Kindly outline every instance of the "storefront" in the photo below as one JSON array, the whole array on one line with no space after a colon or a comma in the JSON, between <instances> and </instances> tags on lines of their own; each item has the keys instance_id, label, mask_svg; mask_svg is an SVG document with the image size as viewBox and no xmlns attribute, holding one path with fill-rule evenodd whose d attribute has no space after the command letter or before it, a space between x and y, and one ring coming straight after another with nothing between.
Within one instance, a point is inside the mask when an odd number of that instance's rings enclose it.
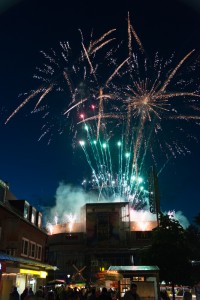
<instances>
[{"instance_id":1,"label":"storefront","mask_svg":"<svg viewBox=\"0 0 200 300\"><path fill-rule=\"evenodd\" d=\"M20 295L26 287L31 287L34 292L37 290L40 285L46 285L46 279L49 270L56 270L57 267L31 260L15 257L0 253L0 265L3 266L1 274L0 289L0 300L8 300L10 291L11 291L13 286L16 286Z\"/></svg>"},{"instance_id":2,"label":"storefront","mask_svg":"<svg viewBox=\"0 0 200 300\"><path fill-rule=\"evenodd\" d=\"M159 298L159 268L156 266L110 266L108 270L108 274L109 276L109 271L112 276L113 276L113 281L117 281L120 300L124 296L125 292L130 289L130 286L131 282L135 282L137 284L138 288L137 292L140 296L141 300L158 300ZM121 277L121 279L119 275L123 276ZM115 275L116 279L114 279Z\"/></svg>"}]
</instances>

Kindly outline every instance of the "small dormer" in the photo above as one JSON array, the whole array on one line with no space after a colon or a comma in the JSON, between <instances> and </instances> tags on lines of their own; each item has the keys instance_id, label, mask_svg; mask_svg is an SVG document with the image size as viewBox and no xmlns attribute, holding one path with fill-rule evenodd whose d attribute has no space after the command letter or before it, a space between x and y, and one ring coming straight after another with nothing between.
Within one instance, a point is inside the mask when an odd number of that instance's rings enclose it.
<instances>
[{"instance_id":1,"label":"small dormer","mask_svg":"<svg viewBox=\"0 0 200 300\"><path fill-rule=\"evenodd\" d=\"M30 206L29 215L29 220L32 224L36 225L36 208L32 206Z\"/></svg>"},{"instance_id":2,"label":"small dormer","mask_svg":"<svg viewBox=\"0 0 200 300\"><path fill-rule=\"evenodd\" d=\"M6 193L9 188L9 186L4 181L0 180L0 202L3 202L1 203L5 202L6 197Z\"/></svg>"},{"instance_id":3,"label":"small dormer","mask_svg":"<svg viewBox=\"0 0 200 300\"><path fill-rule=\"evenodd\" d=\"M37 211L36 216L36 226L39 228L41 228L42 224L42 213Z\"/></svg>"},{"instance_id":4,"label":"small dormer","mask_svg":"<svg viewBox=\"0 0 200 300\"><path fill-rule=\"evenodd\" d=\"M28 220L29 218L30 204L25 200L9 200L9 202L11 206L15 211L16 212L22 216L26 219Z\"/></svg>"}]
</instances>

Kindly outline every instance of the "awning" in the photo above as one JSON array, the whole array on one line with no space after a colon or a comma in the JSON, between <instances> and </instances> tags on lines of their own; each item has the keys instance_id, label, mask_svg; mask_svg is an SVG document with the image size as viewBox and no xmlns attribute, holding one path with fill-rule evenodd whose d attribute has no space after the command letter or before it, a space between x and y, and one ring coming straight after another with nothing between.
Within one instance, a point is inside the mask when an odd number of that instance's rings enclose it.
<instances>
[{"instance_id":1,"label":"awning","mask_svg":"<svg viewBox=\"0 0 200 300\"><path fill-rule=\"evenodd\" d=\"M41 261L36 261L20 257L17 257L6 254L2 252L0 252L0 261L3 262L9 262L25 264L29 266L33 266L43 268L46 270L57 270L59 269L55 266L54 266L40 262Z\"/></svg>"},{"instance_id":2,"label":"awning","mask_svg":"<svg viewBox=\"0 0 200 300\"><path fill-rule=\"evenodd\" d=\"M50 281L45 285L59 285L66 284L66 281L64 280L56 279L51 281Z\"/></svg>"},{"instance_id":3,"label":"awning","mask_svg":"<svg viewBox=\"0 0 200 300\"><path fill-rule=\"evenodd\" d=\"M159 270L158 266L110 266L108 269L108 271L123 271L121 272L126 271L159 271Z\"/></svg>"}]
</instances>

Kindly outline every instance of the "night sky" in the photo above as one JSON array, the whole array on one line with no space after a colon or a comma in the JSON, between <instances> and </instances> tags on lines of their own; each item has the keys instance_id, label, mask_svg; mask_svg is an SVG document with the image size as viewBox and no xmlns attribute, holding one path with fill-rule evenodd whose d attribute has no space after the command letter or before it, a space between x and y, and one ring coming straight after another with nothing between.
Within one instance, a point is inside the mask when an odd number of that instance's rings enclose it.
<instances>
[{"instance_id":1,"label":"night sky","mask_svg":"<svg viewBox=\"0 0 200 300\"><path fill-rule=\"evenodd\" d=\"M191 50L195 48L198 55L200 48L200 6L197 1L165 0L142 0L106 1L76 0L72 1L62 0L55 1L51 0L0 0L0 38L1 42L0 53L0 135L1 139L0 150L0 179L9 182L11 191L20 199L25 199L36 206L42 206L53 205L57 187L61 181L79 186L85 174L87 163L82 152L72 148L72 137L69 126L65 126L64 132L60 135L56 129L56 125L52 127L52 132L39 141L43 121L40 114L30 114L37 100L32 100L17 113L8 123L4 125L6 119L25 97L19 95L27 92L38 85L37 81L33 79L36 67L40 67L44 61L40 52L58 48L60 41L68 41L76 51L80 42L79 27L87 37L91 30L100 35L112 28L117 28L122 39L127 27L127 14L129 10L135 28L146 50L149 55L158 51L163 57L175 53L179 60ZM161 200L161 207L163 211L172 210L181 211L192 223L194 218L200 211L200 186L199 182L200 148L199 143L188 145L186 140L186 145L191 147L191 154L171 159L163 170L159 177ZM57 116L58 101L65 101L63 97L53 94L50 100ZM49 136L51 136L51 142L49 145Z\"/></svg>"}]
</instances>

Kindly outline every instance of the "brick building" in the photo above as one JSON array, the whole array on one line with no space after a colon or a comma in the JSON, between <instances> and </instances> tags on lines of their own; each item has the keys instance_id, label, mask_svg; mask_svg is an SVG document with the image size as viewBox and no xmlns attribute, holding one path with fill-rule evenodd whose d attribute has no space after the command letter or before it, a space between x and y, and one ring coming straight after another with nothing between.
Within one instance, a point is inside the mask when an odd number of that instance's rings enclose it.
<instances>
[{"instance_id":1,"label":"brick building","mask_svg":"<svg viewBox=\"0 0 200 300\"><path fill-rule=\"evenodd\" d=\"M72 224L69 223L52 225L49 231L48 244L48 248L49 262L58 266L56 273L56 278L71 280L76 282L85 280L92 281L95 279L95 275L100 271L108 269L112 265L118 266L123 265L130 265L139 264L140 260L140 251L151 244L151 230L157 226L156 216L154 214L154 219L149 220L146 218L142 219L142 215L146 212L141 212L139 220L132 218L131 212L130 202L119 202L103 203L99 202L97 203L87 204L80 209L80 218Z\"/></svg>"},{"instance_id":2,"label":"brick building","mask_svg":"<svg viewBox=\"0 0 200 300\"><path fill-rule=\"evenodd\" d=\"M53 270L57 268L45 262L45 253L47 241L47 233L42 228L42 214L39 212L25 200L19 200L10 192L9 187L5 182L0 181L0 267L0 299L7 300L12 286L17 286L19 293L23 291L26 286L30 286L35 291L39 285L44 284L49 270Z\"/></svg>"}]
</instances>

